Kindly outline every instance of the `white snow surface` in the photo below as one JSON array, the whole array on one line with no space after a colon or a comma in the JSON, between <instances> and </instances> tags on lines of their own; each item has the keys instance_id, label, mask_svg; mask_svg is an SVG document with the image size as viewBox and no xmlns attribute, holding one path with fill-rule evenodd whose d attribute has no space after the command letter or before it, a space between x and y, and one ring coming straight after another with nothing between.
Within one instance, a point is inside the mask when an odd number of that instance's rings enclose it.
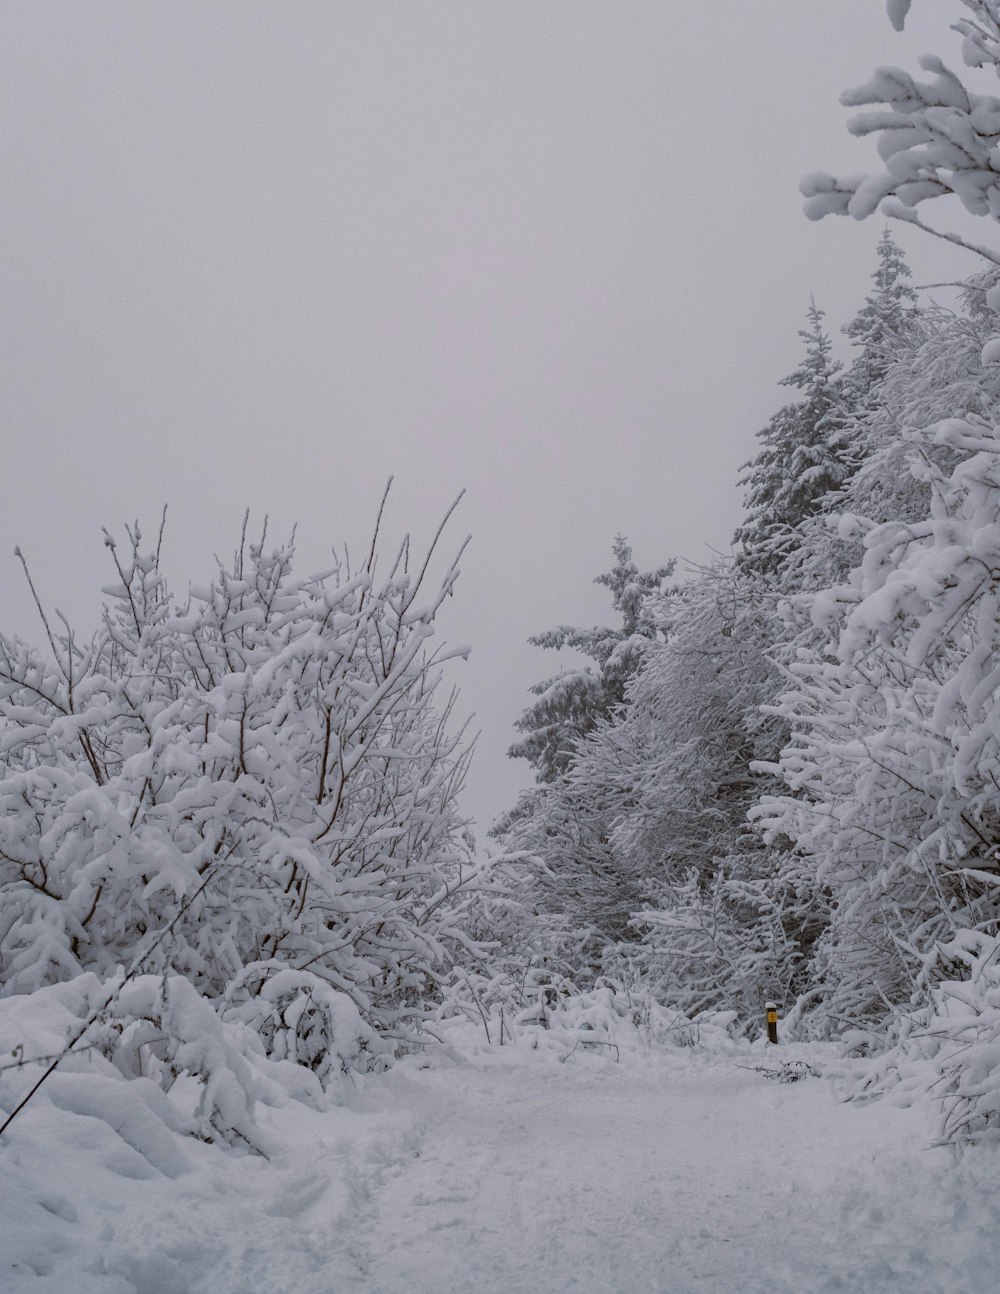
<instances>
[{"instance_id":1,"label":"white snow surface","mask_svg":"<svg viewBox=\"0 0 1000 1294\"><path fill-rule=\"evenodd\" d=\"M993 1294L1000 1268L1000 1165L994 1147L971 1148L960 1161L935 1145L937 1113L932 1104L844 1103L837 1089L835 1049L819 1045L652 1049L567 1050L544 1034L492 1049L461 1030L433 1057L407 1059L385 1074L343 1080L330 1110L311 1110L296 1101L257 1110L273 1156L241 1155L174 1133L178 1154L165 1162L162 1144L150 1151L113 1109L39 1093L0 1140L0 1290L5 1294L526 1294L803 1294L843 1292L926 1294ZM760 1071L805 1061L820 1074L783 1084Z\"/></svg>"}]
</instances>

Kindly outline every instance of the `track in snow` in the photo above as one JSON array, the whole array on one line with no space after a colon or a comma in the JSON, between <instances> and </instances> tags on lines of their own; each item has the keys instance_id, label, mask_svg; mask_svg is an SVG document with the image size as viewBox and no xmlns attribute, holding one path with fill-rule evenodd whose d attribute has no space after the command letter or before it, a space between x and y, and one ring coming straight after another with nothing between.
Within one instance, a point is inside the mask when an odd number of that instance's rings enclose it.
<instances>
[{"instance_id":1,"label":"track in snow","mask_svg":"<svg viewBox=\"0 0 1000 1294\"><path fill-rule=\"evenodd\" d=\"M351 1224L354 1273L341 1288L371 1294L620 1294L825 1294L837 1291L906 1294L987 1294L997 1290L999 1209L944 1151L926 1149L933 1132L924 1115L886 1105L844 1106L822 1078L782 1086L734 1063L707 1067L677 1058L657 1064L619 1066L587 1057L564 1066L532 1064L529 1059L486 1067L460 1067L392 1081L392 1107L412 1106L423 1132L409 1157L378 1163Z\"/></svg>"},{"instance_id":2,"label":"track in snow","mask_svg":"<svg viewBox=\"0 0 1000 1294\"><path fill-rule=\"evenodd\" d=\"M237 1155L175 1135L188 1168L167 1176L116 1132L116 1118L76 1114L39 1095L0 1146L0 1292L23 1294L995 1294L1000 1268L1000 1168L996 1149L984 1145L957 1164L934 1141L933 1109L843 1105L829 1080L817 1077L783 1087L752 1069L794 1055L795 1049L732 1048L725 1053L635 1049L616 1064L604 1053L531 1050L531 1040L492 1051L462 1035L465 1060L443 1048L426 1069L411 1057L383 1075L343 1081L340 1106L317 1112L295 1102L258 1112L277 1149L270 1160ZM804 1053L822 1067L833 1053L817 1047Z\"/></svg>"}]
</instances>

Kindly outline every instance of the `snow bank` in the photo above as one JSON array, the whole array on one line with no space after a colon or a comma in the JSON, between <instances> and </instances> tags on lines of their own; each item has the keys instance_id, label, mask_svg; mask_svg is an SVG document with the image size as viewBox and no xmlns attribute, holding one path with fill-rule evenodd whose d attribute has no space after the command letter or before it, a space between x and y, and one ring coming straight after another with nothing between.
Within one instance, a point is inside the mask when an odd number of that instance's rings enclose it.
<instances>
[{"instance_id":1,"label":"snow bank","mask_svg":"<svg viewBox=\"0 0 1000 1294\"><path fill-rule=\"evenodd\" d=\"M328 1234L340 1214L353 1208L357 1163L390 1158L408 1123L385 1114L374 1120L335 1106L310 1069L265 1057L260 1041L243 1023L224 1023L187 983L177 977L139 977L123 985L88 975L0 1003L0 1123L27 1095L48 1063L75 1037L81 1039L11 1122L0 1141L0 1291L46 1294L282 1294L328 1294L332 1287Z\"/></svg>"}]
</instances>

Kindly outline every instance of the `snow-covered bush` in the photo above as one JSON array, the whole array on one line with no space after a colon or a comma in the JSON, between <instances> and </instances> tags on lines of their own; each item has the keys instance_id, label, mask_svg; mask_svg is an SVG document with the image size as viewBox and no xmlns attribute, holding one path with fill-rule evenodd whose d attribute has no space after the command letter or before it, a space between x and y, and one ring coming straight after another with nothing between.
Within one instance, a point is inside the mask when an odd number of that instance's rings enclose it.
<instances>
[{"instance_id":1,"label":"snow-covered bush","mask_svg":"<svg viewBox=\"0 0 1000 1294\"><path fill-rule=\"evenodd\" d=\"M0 641L0 992L17 995L91 971L110 980L118 967L184 979L230 1018L252 1025L276 1055L302 1061L322 1075L345 1064L368 1066L387 1050L374 1034L399 1041L420 1017L443 969L469 941L463 929L465 890L477 872L456 800L470 752L451 720L453 698L438 704L442 661L465 652L433 648L434 617L458 576L454 561L434 589L426 589L430 556L411 573L408 541L380 577L374 540L365 565L353 570L344 560L305 580L293 576L293 546L242 541L233 561L179 602L171 596L160 569L159 544L148 552L137 527L130 529L124 557L112 537L106 539L116 571L99 630L87 644L43 617L50 655L8 636Z\"/></svg>"},{"instance_id":2,"label":"snow-covered bush","mask_svg":"<svg viewBox=\"0 0 1000 1294\"><path fill-rule=\"evenodd\" d=\"M964 929L948 942L937 945L928 955L923 976L928 989L914 1009L899 1014L892 1024L892 1046L879 1052L856 1082L855 1097L886 1096L902 1106L931 1092L939 1103L941 1139L957 1147L985 1140L996 1142L1000 1136L1000 937ZM864 1052L867 1039L859 1033L846 1039Z\"/></svg>"},{"instance_id":3,"label":"snow-covered bush","mask_svg":"<svg viewBox=\"0 0 1000 1294\"><path fill-rule=\"evenodd\" d=\"M937 950L939 962L950 963L953 976L957 972L962 978L941 977L932 992L931 1007L916 1023L923 1026L924 1037L916 1044L920 1052L932 1051L935 1073L931 1087L942 1103L944 1139L954 1143L1000 1137L1000 938L971 930L964 930ZM938 977L947 973L938 967Z\"/></svg>"},{"instance_id":4,"label":"snow-covered bush","mask_svg":"<svg viewBox=\"0 0 1000 1294\"><path fill-rule=\"evenodd\" d=\"M714 1048L731 1046L741 1030L735 1012L704 1011L691 1016L658 1000L643 981L623 966L624 977L600 976L591 987L583 989L546 966L529 967L521 977L511 975L463 974L451 987L440 1013L440 1027L449 1032L461 1018L491 1047L511 1046L549 1051L563 1061L579 1051L600 1053L617 1062L623 1051L646 1051L651 1048Z\"/></svg>"},{"instance_id":5,"label":"snow-covered bush","mask_svg":"<svg viewBox=\"0 0 1000 1294\"><path fill-rule=\"evenodd\" d=\"M239 1022L249 1027L263 1042L267 1054L275 1060L289 1060L305 1066L325 1080L346 1069L358 1067L363 1057L366 1068L391 1055L393 1045L380 1037L363 1019L353 999L310 972L290 969L278 962L271 969L256 963L229 985L222 1017L228 1022Z\"/></svg>"},{"instance_id":6,"label":"snow-covered bush","mask_svg":"<svg viewBox=\"0 0 1000 1294\"><path fill-rule=\"evenodd\" d=\"M167 1132L194 1135L201 1139L266 1153L269 1145L255 1118L256 1103L283 1104L292 1097L317 1107L324 1099L319 1079L299 1067L267 1058L258 1036L241 1024L224 1024L211 1005L180 975L116 977L106 981L91 973L0 1002L0 1105L6 1125L32 1096L43 1073L45 1097L62 1108L104 1119L158 1170L173 1175L183 1170L183 1156Z\"/></svg>"}]
</instances>

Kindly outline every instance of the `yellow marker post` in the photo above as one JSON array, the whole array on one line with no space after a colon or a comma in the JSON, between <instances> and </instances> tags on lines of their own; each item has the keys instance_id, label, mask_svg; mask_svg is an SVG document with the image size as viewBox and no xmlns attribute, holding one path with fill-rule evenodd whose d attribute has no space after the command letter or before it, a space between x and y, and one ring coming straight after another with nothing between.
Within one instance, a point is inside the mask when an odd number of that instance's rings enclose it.
<instances>
[{"instance_id":1,"label":"yellow marker post","mask_svg":"<svg viewBox=\"0 0 1000 1294\"><path fill-rule=\"evenodd\" d=\"M777 1044L778 1040L777 1029L777 1005L772 1001L767 1001L765 1005L768 1038L768 1042L772 1044Z\"/></svg>"}]
</instances>

